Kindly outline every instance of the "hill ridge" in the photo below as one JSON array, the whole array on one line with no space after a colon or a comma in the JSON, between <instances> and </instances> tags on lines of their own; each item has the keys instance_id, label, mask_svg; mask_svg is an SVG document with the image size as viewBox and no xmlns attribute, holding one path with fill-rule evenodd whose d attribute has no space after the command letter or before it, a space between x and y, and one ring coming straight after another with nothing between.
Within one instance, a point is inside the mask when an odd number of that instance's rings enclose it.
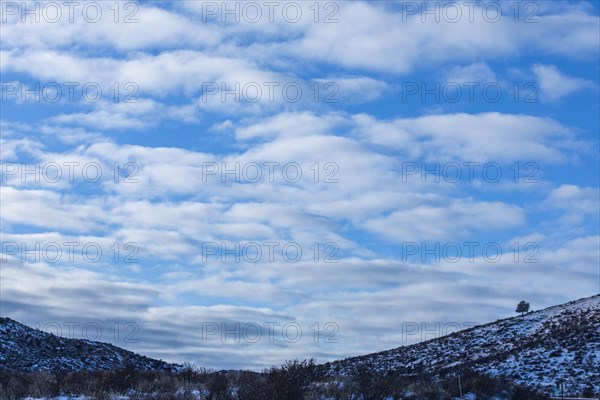
<instances>
[{"instance_id":1,"label":"hill ridge","mask_svg":"<svg viewBox=\"0 0 600 400\"><path fill-rule=\"evenodd\" d=\"M177 365L147 357L108 343L83 339L66 338L38 330L7 317L0 317L0 370L13 372L54 371L60 370L71 371L115 370L129 367L139 370L173 370Z\"/></svg>"},{"instance_id":2,"label":"hill ridge","mask_svg":"<svg viewBox=\"0 0 600 400\"><path fill-rule=\"evenodd\" d=\"M547 392L551 391L558 380L566 381L568 389L579 392L591 384L596 391L600 391L600 295L594 295L521 315L502 319L462 330L437 338L374 353L349 358L324 364L324 368L329 375L347 375L361 367L381 372L396 371L407 375L426 374L439 377L449 373L455 373L468 368L482 373L505 376L519 383L534 386Z\"/></svg>"}]
</instances>

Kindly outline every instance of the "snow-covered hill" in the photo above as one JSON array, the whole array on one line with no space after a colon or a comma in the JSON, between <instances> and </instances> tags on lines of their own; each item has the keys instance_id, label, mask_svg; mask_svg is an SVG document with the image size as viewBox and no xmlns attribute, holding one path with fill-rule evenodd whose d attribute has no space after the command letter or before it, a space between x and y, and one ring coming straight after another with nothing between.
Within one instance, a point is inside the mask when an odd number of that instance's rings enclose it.
<instances>
[{"instance_id":1,"label":"snow-covered hill","mask_svg":"<svg viewBox=\"0 0 600 400\"><path fill-rule=\"evenodd\" d=\"M8 318L0 318L0 370L15 372L46 371L58 370L75 371L115 370L130 366L138 370L157 370L170 369L174 366L165 362L145 357L106 343L60 337L31 328Z\"/></svg>"},{"instance_id":2,"label":"snow-covered hill","mask_svg":"<svg viewBox=\"0 0 600 400\"><path fill-rule=\"evenodd\" d=\"M549 393L559 380L564 381L569 392L578 393L591 384L596 392L600 391L600 294L523 315L494 322L417 344L334 362L324 365L329 375L347 375L361 364L371 370L386 371L392 370L407 374L426 373L441 376L450 372L456 372L463 368L470 368L486 374L505 376L516 382L540 388Z\"/></svg>"}]
</instances>

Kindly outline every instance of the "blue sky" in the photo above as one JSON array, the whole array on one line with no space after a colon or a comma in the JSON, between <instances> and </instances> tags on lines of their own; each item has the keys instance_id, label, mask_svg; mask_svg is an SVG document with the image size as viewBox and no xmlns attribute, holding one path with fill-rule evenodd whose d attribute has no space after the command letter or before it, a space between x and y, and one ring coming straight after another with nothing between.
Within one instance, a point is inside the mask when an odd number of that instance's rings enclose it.
<instances>
[{"instance_id":1,"label":"blue sky","mask_svg":"<svg viewBox=\"0 0 600 400\"><path fill-rule=\"evenodd\" d=\"M429 2L424 10L419 2L275 2L272 10L266 3L178 2L86 2L72 10L59 1L53 10L43 3L22 2L2 2L1 49L2 262L0 296L2 314L34 326L58 323L64 336L95 338L173 362L191 361L212 368L261 368L290 359L314 357L321 362L421 341L423 334L402 335L407 323L467 326L513 315L517 301L525 298L536 309L600 292L599 230L600 32L598 2ZM291 341L289 329L299 329L303 337ZM125 340L130 322L136 327L132 340ZM262 335L254 341L251 329L260 326Z\"/></svg>"}]
</instances>

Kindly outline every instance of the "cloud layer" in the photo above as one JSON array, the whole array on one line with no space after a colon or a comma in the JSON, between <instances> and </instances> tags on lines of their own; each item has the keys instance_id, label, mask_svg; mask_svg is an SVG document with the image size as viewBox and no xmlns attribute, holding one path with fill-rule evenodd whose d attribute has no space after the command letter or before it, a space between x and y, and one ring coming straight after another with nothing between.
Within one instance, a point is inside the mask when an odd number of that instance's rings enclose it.
<instances>
[{"instance_id":1,"label":"cloud layer","mask_svg":"<svg viewBox=\"0 0 600 400\"><path fill-rule=\"evenodd\" d=\"M597 293L600 288L598 213L598 106L599 11L592 3L518 3L518 9L492 3L460 6L460 16L450 3L427 3L428 13L419 4L354 2L282 3L271 10L234 2L228 15L219 3L188 1L171 4L119 3L118 10L103 2L86 5L88 11L101 10L95 23L79 8L52 22L53 10L41 3L27 2L28 9L39 9L39 18L3 4L1 159L2 198L0 314L64 335L102 340L172 362L194 361L207 367L260 369L296 357L324 361L395 347L510 315L521 298L538 308ZM405 336L404 323L425 323L433 330ZM464 91L461 100L451 98L457 84ZM502 92L498 99L490 99L488 88Z\"/></svg>"}]
</instances>

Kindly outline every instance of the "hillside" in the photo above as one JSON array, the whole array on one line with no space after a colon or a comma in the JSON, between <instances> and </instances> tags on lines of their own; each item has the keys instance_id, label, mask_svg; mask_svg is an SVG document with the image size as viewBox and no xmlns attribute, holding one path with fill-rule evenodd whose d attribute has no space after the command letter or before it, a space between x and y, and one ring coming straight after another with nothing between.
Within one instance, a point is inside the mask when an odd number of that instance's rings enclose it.
<instances>
[{"instance_id":1,"label":"hillside","mask_svg":"<svg viewBox=\"0 0 600 400\"><path fill-rule=\"evenodd\" d=\"M141 371L170 369L174 366L168 363L143 356L106 343L60 337L31 328L8 318L0 318L0 370L15 372L48 371L58 370L75 371L116 370L129 366Z\"/></svg>"},{"instance_id":2,"label":"hillside","mask_svg":"<svg viewBox=\"0 0 600 400\"><path fill-rule=\"evenodd\" d=\"M360 366L381 372L390 371L409 374L423 373L440 376L466 368L495 376L504 376L515 382L542 389L549 394L558 380L563 380L569 393L580 393L591 384L596 392L600 391L600 294L560 305L476 327L413 345L329 363L324 366L328 375L337 376L350 374Z\"/></svg>"}]
</instances>

